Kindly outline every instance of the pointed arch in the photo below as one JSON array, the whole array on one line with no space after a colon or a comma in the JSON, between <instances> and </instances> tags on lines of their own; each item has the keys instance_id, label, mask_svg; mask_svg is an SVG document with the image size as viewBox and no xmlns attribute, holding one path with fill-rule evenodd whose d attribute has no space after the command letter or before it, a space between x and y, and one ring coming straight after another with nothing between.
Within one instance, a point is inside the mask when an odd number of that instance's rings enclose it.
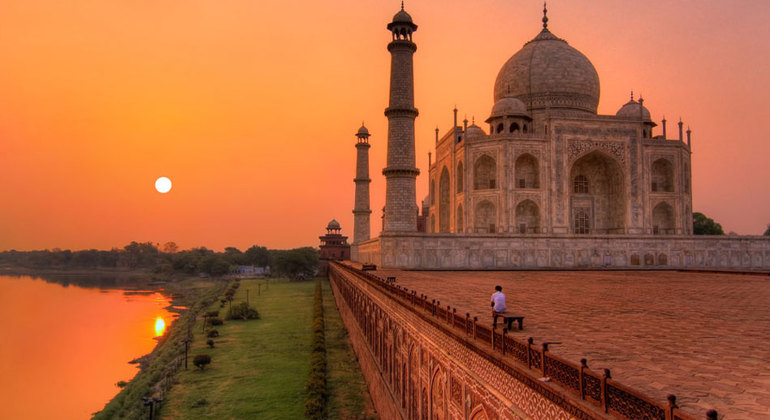
<instances>
[{"instance_id":1,"label":"pointed arch","mask_svg":"<svg viewBox=\"0 0 770 420\"><path fill-rule=\"evenodd\" d=\"M496 189L496 160L485 154L477 159L474 165L474 190L491 189Z\"/></svg>"},{"instance_id":2,"label":"pointed arch","mask_svg":"<svg viewBox=\"0 0 770 420\"><path fill-rule=\"evenodd\" d=\"M593 150L575 161L570 170L570 178L574 183L571 196L571 218L573 222L573 232L578 233L625 233L627 205L625 190L625 178L623 167L616 159L598 150Z\"/></svg>"},{"instance_id":3,"label":"pointed arch","mask_svg":"<svg viewBox=\"0 0 770 420\"><path fill-rule=\"evenodd\" d=\"M481 404L479 404L472 410L470 416L469 414L469 419L472 420L488 420L489 418L484 408Z\"/></svg>"},{"instance_id":4,"label":"pointed arch","mask_svg":"<svg viewBox=\"0 0 770 420\"><path fill-rule=\"evenodd\" d=\"M537 158L527 152L518 157L515 163L515 168L516 188L531 188L535 189L539 188L539 166Z\"/></svg>"},{"instance_id":5,"label":"pointed arch","mask_svg":"<svg viewBox=\"0 0 770 420\"><path fill-rule=\"evenodd\" d=\"M463 208L462 204L459 204L457 209L456 216L456 232L459 233L463 233L464 229L464 224L463 226L464 218Z\"/></svg>"},{"instance_id":6,"label":"pointed arch","mask_svg":"<svg viewBox=\"0 0 770 420\"><path fill-rule=\"evenodd\" d=\"M462 161L461 161L457 164L456 187L456 192L459 193L463 193L464 189L464 167Z\"/></svg>"},{"instance_id":7,"label":"pointed arch","mask_svg":"<svg viewBox=\"0 0 770 420\"><path fill-rule=\"evenodd\" d=\"M673 208L667 202L659 202L653 209L652 216L653 234L675 234L675 221Z\"/></svg>"},{"instance_id":8,"label":"pointed arch","mask_svg":"<svg viewBox=\"0 0 770 420\"><path fill-rule=\"evenodd\" d=\"M483 233L496 233L496 226L497 214L495 205L487 200L483 200L476 205L474 216L474 228L476 232Z\"/></svg>"},{"instance_id":9,"label":"pointed arch","mask_svg":"<svg viewBox=\"0 0 770 420\"><path fill-rule=\"evenodd\" d=\"M443 166L439 180L439 232L446 233L450 232L450 179L449 172L446 166Z\"/></svg>"},{"instance_id":10,"label":"pointed arch","mask_svg":"<svg viewBox=\"0 0 770 420\"><path fill-rule=\"evenodd\" d=\"M651 192L674 192L673 171L673 165L667 158L659 158L652 163L651 170Z\"/></svg>"},{"instance_id":11,"label":"pointed arch","mask_svg":"<svg viewBox=\"0 0 770 420\"><path fill-rule=\"evenodd\" d=\"M515 210L515 214L516 226L518 227L519 233L523 234L530 233L539 233L540 229L540 215L539 206L531 200L527 199L518 204Z\"/></svg>"}]
</instances>

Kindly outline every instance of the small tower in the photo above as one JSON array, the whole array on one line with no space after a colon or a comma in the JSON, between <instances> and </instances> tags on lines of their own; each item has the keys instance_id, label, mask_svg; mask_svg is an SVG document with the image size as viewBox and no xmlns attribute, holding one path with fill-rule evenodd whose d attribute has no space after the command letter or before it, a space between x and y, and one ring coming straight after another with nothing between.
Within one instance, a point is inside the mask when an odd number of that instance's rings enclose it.
<instances>
[{"instance_id":1,"label":"small tower","mask_svg":"<svg viewBox=\"0 0 770 420\"><path fill-rule=\"evenodd\" d=\"M389 104L385 111L388 122L387 166L383 170L383 174L386 178L386 196L383 220L383 232L412 232L417 231L416 178L419 173L415 160L415 126L414 121L419 112L414 106L413 55L417 47L412 41L412 35L417 29L409 14L404 11L402 2L402 8L394 17L392 22L387 25L392 34L392 40L388 45L388 49L391 54L391 70Z\"/></svg>"},{"instance_id":2,"label":"small tower","mask_svg":"<svg viewBox=\"0 0 770 420\"><path fill-rule=\"evenodd\" d=\"M371 180L369 177L369 156L368 156L370 145L368 139L370 135L366 127L362 125L356 134L357 140L356 146L357 152L355 187L355 200L353 212L354 218L353 245L370 239L370 215L372 212L370 208L370 198L369 187Z\"/></svg>"},{"instance_id":3,"label":"small tower","mask_svg":"<svg viewBox=\"0 0 770 420\"><path fill-rule=\"evenodd\" d=\"M320 259L319 266L321 274L325 275L328 274L328 261L333 260L350 260L350 246L347 242L347 237L342 235L340 224L334 219L327 224L327 234L319 237L321 242L320 249Z\"/></svg>"}]
</instances>

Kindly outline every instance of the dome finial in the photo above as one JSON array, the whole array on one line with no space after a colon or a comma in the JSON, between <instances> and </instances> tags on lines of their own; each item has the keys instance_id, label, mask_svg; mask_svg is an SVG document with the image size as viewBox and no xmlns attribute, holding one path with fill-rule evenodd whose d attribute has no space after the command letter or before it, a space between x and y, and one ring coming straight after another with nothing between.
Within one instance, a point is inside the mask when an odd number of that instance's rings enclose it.
<instances>
[{"instance_id":1,"label":"dome finial","mask_svg":"<svg viewBox=\"0 0 770 420\"><path fill-rule=\"evenodd\" d=\"M544 0L543 19L542 17L543 26L544 30L547 30L547 24L548 20L547 15L547 8L546 3Z\"/></svg>"},{"instance_id":2,"label":"dome finial","mask_svg":"<svg viewBox=\"0 0 770 420\"><path fill-rule=\"evenodd\" d=\"M403 12L404 8L404 1L402 0L401 3L401 9Z\"/></svg>"},{"instance_id":3,"label":"dome finial","mask_svg":"<svg viewBox=\"0 0 770 420\"><path fill-rule=\"evenodd\" d=\"M633 91L632 92L631 90L630 99L633 103L634 99L634 96Z\"/></svg>"}]
</instances>

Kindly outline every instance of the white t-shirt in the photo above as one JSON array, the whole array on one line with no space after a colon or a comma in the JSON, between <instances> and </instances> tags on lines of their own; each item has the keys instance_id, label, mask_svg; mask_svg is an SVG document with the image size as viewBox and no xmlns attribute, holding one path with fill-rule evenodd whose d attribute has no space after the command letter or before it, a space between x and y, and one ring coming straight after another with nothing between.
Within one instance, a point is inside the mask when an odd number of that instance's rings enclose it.
<instances>
[{"instance_id":1,"label":"white t-shirt","mask_svg":"<svg viewBox=\"0 0 770 420\"><path fill-rule=\"evenodd\" d=\"M505 295L501 292L496 292L492 295L491 300L494 304L494 308L493 308L495 312L506 312Z\"/></svg>"}]
</instances>

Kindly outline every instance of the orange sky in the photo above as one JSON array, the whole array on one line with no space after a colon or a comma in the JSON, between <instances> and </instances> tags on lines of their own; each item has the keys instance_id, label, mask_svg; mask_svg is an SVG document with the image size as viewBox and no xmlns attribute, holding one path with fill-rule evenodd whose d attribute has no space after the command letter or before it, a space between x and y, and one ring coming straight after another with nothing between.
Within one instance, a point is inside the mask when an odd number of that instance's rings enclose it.
<instances>
[{"instance_id":1,"label":"orange sky","mask_svg":"<svg viewBox=\"0 0 770 420\"><path fill-rule=\"evenodd\" d=\"M363 119L371 132L372 233L379 231L385 183L380 171L385 163L389 64L387 24L399 7L399 1L364 0L312 1L189 1L5 0L0 15L0 249L109 248L132 241L176 242L183 248L263 245L274 248L316 245L329 219L338 218L345 234L351 235L354 183L355 133ZM680 115L693 130L693 208L715 218L727 231L760 235L770 221L770 195L765 123L770 120L770 3L764 0L718 1L667 1L553 0L549 2L549 29L585 54L597 68L601 84L600 114L614 114L628 99L630 89L642 94L654 120L669 119L669 138ZM426 196L427 154L433 144L435 126L448 131L455 103L463 114L483 122L491 108L494 79L503 63L540 30L542 2L526 0L411 0L405 6L417 24L415 66L417 120L418 198ZM167 175L175 185L166 196L154 191L154 179Z\"/></svg>"}]
</instances>

